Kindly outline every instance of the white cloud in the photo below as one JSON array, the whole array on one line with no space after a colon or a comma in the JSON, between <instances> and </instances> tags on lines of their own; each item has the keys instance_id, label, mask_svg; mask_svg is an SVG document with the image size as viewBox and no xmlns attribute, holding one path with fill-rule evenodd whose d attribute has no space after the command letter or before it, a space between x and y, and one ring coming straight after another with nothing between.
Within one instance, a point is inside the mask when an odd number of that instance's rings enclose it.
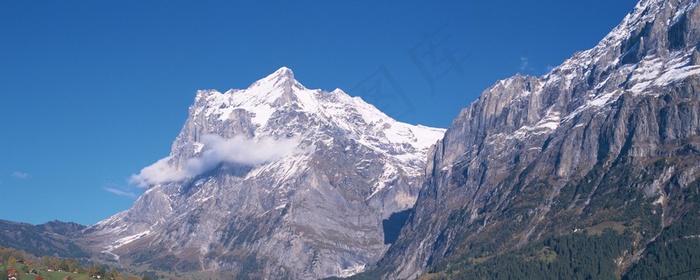
<instances>
[{"instance_id":1,"label":"white cloud","mask_svg":"<svg viewBox=\"0 0 700 280\"><path fill-rule=\"evenodd\" d=\"M25 179L29 178L30 175L29 174L25 172L16 171L12 173L12 176L19 179Z\"/></svg>"},{"instance_id":2,"label":"white cloud","mask_svg":"<svg viewBox=\"0 0 700 280\"><path fill-rule=\"evenodd\" d=\"M134 192L125 191L113 188L107 187L105 187L104 190L110 193L114 194L118 196L126 197L134 199L137 198L137 194L133 193Z\"/></svg>"},{"instance_id":3,"label":"white cloud","mask_svg":"<svg viewBox=\"0 0 700 280\"><path fill-rule=\"evenodd\" d=\"M205 135L203 138L204 146L203 150L198 157L187 159L183 166L176 167L171 164L172 157L166 157L149 166L142 169L140 173L130 177L130 183L145 187L156 184L177 181L193 177L211 170L222 163L234 163L252 166L257 165L299 152L298 146L300 139L296 138L277 140L270 138L265 138L254 140L237 137L227 139L217 135Z\"/></svg>"},{"instance_id":4,"label":"white cloud","mask_svg":"<svg viewBox=\"0 0 700 280\"><path fill-rule=\"evenodd\" d=\"M145 187L156 184L161 183L181 180L187 177L185 170L179 170L169 164L171 157L167 157L159 160L155 163L142 169L139 174L131 176L129 180L130 183Z\"/></svg>"}]
</instances>

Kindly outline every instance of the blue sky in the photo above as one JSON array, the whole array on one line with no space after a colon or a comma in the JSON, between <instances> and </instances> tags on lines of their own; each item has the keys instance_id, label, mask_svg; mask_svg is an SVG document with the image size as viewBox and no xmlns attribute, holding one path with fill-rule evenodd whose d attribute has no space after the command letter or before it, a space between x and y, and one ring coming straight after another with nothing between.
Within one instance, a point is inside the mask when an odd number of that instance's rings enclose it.
<instances>
[{"instance_id":1,"label":"blue sky","mask_svg":"<svg viewBox=\"0 0 700 280\"><path fill-rule=\"evenodd\" d=\"M308 88L342 89L354 96L360 96L400 121L447 128L460 109L471 104L486 87L515 73L542 75L577 51L591 48L633 8L635 0L552 1L280 1L276 2L248 1L29 1L11 0L0 2L0 189L3 199L0 219L38 224L55 219L90 224L128 208L143 191L127 183L128 177L166 155L184 122L197 89L244 88L282 66L293 68L296 78Z\"/></svg>"}]
</instances>

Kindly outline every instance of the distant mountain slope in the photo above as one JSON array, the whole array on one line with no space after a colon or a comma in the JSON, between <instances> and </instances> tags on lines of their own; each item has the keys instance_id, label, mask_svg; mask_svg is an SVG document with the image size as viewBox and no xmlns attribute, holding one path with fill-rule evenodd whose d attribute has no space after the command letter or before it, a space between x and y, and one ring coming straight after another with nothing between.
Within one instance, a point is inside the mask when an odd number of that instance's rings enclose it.
<instances>
[{"instance_id":1,"label":"distant mountain slope","mask_svg":"<svg viewBox=\"0 0 700 280\"><path fill-rule=\"evenodd\" d=\"M81 225L73 223L66 223L58 221L54 221L43 224L37 225L0 220L0 246L19 249L37 256L49 256L58 255L64 257L78 258L89 257L89 254L76 244L74 238L80 236L81 232L85 227Z\"/></svg>"},{"instance_id":2,"label":"distant mountain slope","mask_svg":"<svg viewBox=\"0 0 700 280\"><path fill-rule=\"evenodd\" d=\"M697 0L642 0L614 31L592 49L577 53L543 77L516 76L499 82L486 90L477 101L461 111L442 139L429 154L426 180L415 207L400 237L371 275L381 275L388 279L412 278L429 271L446 278L475 277L513 279L525 276L560 279L569 277L616 278L626 274L663 276L662 271L678 271L684 268L668 269L669 265L700 266L698 257L679 252L677 263L664 264L643 273L635 264L652 263L656 253L667 249L670 243L658 244L660 240L683 240L696 243L700 228L696 217L699 213L700 143L700 19ZM577 251L587 246L602 246L597 255Z\"/></svg>"},{"instance_id":3,"label":"distant mountain slope","mask_svg":"<svg viewBox=\"0 0 700 280\"><path fill-rule=\"evenodd\" d=\"M411 125L395 121L358 97L350 97L339 89L329 92L308 89L295 80L291 69L283 68L252 84L248 89L219 92L212 90L199 91L189 111L189 117L173 145L169 156L144 169L132 178L133 182L150 188L130 209L84 230L90 246L105 257L130 265L178 271L227 270L240 277L290 278L313 279L330 276L347 276L360 272L380 258L390 245L385 244L382 222L392 214L413 207L423 177L428 148L444 135L444 130Z\"/></svg>"}]
</instances>

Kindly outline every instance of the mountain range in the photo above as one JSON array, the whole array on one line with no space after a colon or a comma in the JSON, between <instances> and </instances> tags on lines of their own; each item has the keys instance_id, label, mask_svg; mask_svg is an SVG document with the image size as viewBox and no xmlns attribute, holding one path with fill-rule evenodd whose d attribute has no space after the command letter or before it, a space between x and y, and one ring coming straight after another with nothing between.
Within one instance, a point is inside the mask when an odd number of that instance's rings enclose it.
<instances>
[{"instance_id":1,"label":"mountain range","mask_svg":"<svg viewBox=\"0 0 700 280\"><path fill-rule=\"evenodd\" d=\"M697 0L643 0L594 48L577 53L542 77L517 75L497 82L460 113L447 130L397 122L361 99L337 89L330 92L305 88L285 66L243 90L198 91L187 119L169 154L132 177L131 182L148 189L129 209L88 227L57 222L37 226L0 222L1 227L21 228L22 235L6 229L0 244L37 244L36 253L87 256L118 266L172 272L186 276L209 271L220 278L309 279L348 277L359 279L653 279L671 276L698 278L700 238L700 19Z\"/></svg>"}]
</instances>

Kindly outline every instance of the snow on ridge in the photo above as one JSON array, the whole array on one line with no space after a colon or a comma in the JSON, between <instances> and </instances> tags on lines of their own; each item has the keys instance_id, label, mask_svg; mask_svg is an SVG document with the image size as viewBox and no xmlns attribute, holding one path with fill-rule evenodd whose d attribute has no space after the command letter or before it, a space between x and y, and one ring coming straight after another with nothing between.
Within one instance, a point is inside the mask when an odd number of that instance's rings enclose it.
<instances>
[{"instance_id":1,"label":"snow on ridge","mask_svg":"<svg viewBox=\"0 0 700 280\"><path fill-rule=\"evenodd\" d=\"M113 215L86 228L84 231L88 229L97 228L105 228L111 225L112 225L112 228L108 231L112 233L116 232L120 233L127 229L126 228L125 225L117 225L121 219L122 220L127 214L128 210L124 210Z\"/></svg>"},{"instance_id":2,"label":"snow on ridge","mask_svg":"<svg viewBox=\"0 0 700 280\"><path fill-rule=\"evenodd\" d=\"M380 142L385 141L390 144L399 144L397 145L407 144L417 149L427 149L443 137L446 130L441 128L434 128L421 125L413 125L397 121L383 113L373 105L366 102L361 97L353 97L340 99L350 102L360 115L363 121L377 132L383 134ZM365 135L357 135L362 137L361 141L371 147L375 147L379 150L383 150L372 138ZM349 97L348 95L340 91L344 96Z\"/></svg>"},{"instance_id":3,"label":"snow on ridge","mask_svg":"<svg viewBox=\"0 0 700 280\"><path fill-rule=\"evenodd\" d=\"M198 98L204 98L207 104L198 106L203 108L195 108L195 114L203 114L207 118L215 118L219 121L226 121L234 110L241 109L252 113L251 121L260 129L265 127L270 118L281 105L275 103L282 98L293 98L295 103L306 113L319 116L326 121L336 124L345 130L361 134L356 123L349 123L353 113L359 114L364 122L363 126L370 126L374 132L384 134L384 140L392 144L402 144L406 143L419 149L428 148L444 135L445 129L412 125L396 121L359 97L351 97L339 89L328 92L317 89L307 89L297 81L293 79L290 68L282 67L274 73L253 83L250 88L239 90L232 89L224 93L213 90L198 91ZM279 84L280 79L297 86L285 88ZM282 97L286 94L292 97Z\"/></svg>"},{"instance_id":4,"label":"snow on ridge","mask_svg":"<svg viewBox=\"0 0 700 280\"><path fill-rule=\"evenodd\" d=\"M614 85L610 89L608 83L611 75L603 81L598 83L593 91L584 97L585 102L562 119L567 122L585 110L603 107L615 101L625 92L629 92L635 95L641 95L650 94L655 96L659 94L658 88L667 86L672 83L694 75L700 75L700 65L692 64L693 50L684 50L670 53L666 55L652 54L645 57L638 63L622 66L618 70L617 76L627 76L626 83L631 86L625 89L621 89ZM576 54L547 75L546 79L556 79L557 74L561 74L581 66L585 67L594 62L589 58L604 50L602 46L609 46L609 44L620 44L616 42L603 40L599 45L592 49ZM638 12L639 4L634 12L626 17L626 20L607 37L620 39L615 34L626 32L623 26L631 27L636 24L630 21L650 20L639 18ZM564 80L568 80L579 75L588 75L584 73L571 73L571 77L567 76ZM607 66L619 64L619 57L613 61L609 62ZM644 9L654 1L650 1L640 6ZM566 83L566 88L571 84ZM691 6L698 4L694 2ZM634 14L637 18L633 19ZM556 70L560 71L555 74Z\"/></svg>"},{"instance_id":5,"label":"snow on ridge","mask_svg":"<svg viewBox=\"0 0 700 280\"><path fill-rule=\"evenodd\" d=\"M614 28L611 32L607 34L604 39L593 49L606 48L610 42L620 42L631 34L631 30L641 24L651 21L658 14L659 4L663 0L642 0L634 7L632 11L625 16L620 24ZM652 10L645 12L648 9Z\"/></svg>"},{"instance_id":6,"label":"snow on ridge","mask_svg":"<svg viewBox=\"0 0 700 280\"><path fill-rule=\"evenodd\" d=\"M645 87L650 85L661 86L665 86L671 82L683 79L689 76L697 74L697 70L700 66L691 64L692 50L685 52L676 52L672 53L666 58L661 58L656 55L647 57L636 65L635 69L631 73L630 81L635 82L635 86L631 90L635 93L640 93Z\"/></svg>"},{"instance_id":7,"label":"snow on ridge","mask_svg":"<svg viewBox=\"0 0 700 280\"><path fill-rule=\"evenodd\" d=\"M610 50L620 46L622 42L631 36L633 31L644 24L653 20L658 13L655 10L662 8L658 5L662 0L644 0L637 3L633 10L624 17L621 22L608 33L597 45L590 49L578 52L553 69L550 73L552 73L558 69L562 71L575 69L580 66L584 67L588 66L602 58L604 58L606 53ZM613 62L617 63L619 59ZM648 9L652 10L645 12Z\"/></svg>"}]
</instances>

